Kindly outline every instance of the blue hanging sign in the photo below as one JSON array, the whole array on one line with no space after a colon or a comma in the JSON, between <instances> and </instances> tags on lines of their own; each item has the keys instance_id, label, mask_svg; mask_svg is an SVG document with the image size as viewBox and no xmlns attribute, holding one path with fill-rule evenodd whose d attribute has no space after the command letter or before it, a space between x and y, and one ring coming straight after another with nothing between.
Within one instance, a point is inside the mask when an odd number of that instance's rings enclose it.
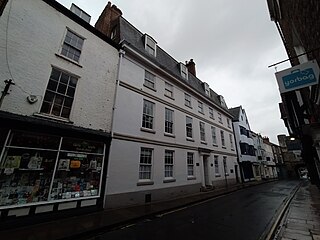
<instances>
[{"instance_id":1,"label":"blue hanging sign","mask_svg":"<svg viewBox=\"0 0 320 240\"><path fill-rule=\"evenodd\" d=\"M278 82L280 93L282 93L295 90L313 85L318 84L319 80L319 67L316 61L314 59L313 61L307 62L296 66L276 73L276 77Z\"/></svg>"}]
</instances>

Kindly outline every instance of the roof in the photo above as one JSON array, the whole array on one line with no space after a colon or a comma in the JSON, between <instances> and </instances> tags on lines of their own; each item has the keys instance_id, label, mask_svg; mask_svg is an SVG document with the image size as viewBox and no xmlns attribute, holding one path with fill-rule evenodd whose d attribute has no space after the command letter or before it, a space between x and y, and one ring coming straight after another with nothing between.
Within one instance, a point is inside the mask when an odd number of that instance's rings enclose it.
<instances>
[{"instance_id":1,"label":"roof","mask_svg":"<svg viewBox=\"0 0 320 240\"><path fill-rule=\"evenodd\" d=\"M228 110L225 106L221 105L221 102L217 93L210 89L210 97L205 94L204 83L199 79L189 72L188 75L188 80L183 79L180 73L179 62L177 61L161 48L157 44L156 57L149 54L145 51L144 42L144 34L142 33L131 24L127 20L121 16L120 19L120 39L124 41L134 49L144 56L146 58L154 63L164 70L169 72L171 74L176 78L190 86L210 101L217 105L221 108L226 112L230 114Z\"/></svg>"},{"instance_id":2,"label":"roof","mask_svg":"<svg viewBox=\"0 0 320 240\"><path fill-rule=\"evenodd\" d=\"M239 121L240 114L241 108L241 106L237 106L239 107L230 108L229 111L233 116L233 120L235 121Z\"/></svg>"},{"instance_id":3,"label":"roof","mask_svg":"<svg viewBox=\"0 0 320 240\"><path fill-rule=\"evenodd\" d=\"M57 1L53 0L41 0L46 3L67 17L83 27L101 39L106 42L110 45L119 50L120 49L120 45L111 40L111 39L84 20L59 3Z\"/></svg>"}]
</instances>

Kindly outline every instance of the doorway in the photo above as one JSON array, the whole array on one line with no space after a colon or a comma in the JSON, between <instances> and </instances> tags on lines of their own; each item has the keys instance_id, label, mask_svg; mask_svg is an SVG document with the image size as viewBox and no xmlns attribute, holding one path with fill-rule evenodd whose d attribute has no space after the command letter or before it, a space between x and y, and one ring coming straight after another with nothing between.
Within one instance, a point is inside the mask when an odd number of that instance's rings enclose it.
<instances>
[{"instance_id":1,"label":"doorway","mask_svg":"<svg viewBox=\"0 0 320 240\"><path fill-rule=\"evenodd\" d=\"M204 180L205 186L210 186L211 184L210 185L209 174L209 165L208 156L203 156L203 160L204 174Z\"/></svg>"}]
</instances>

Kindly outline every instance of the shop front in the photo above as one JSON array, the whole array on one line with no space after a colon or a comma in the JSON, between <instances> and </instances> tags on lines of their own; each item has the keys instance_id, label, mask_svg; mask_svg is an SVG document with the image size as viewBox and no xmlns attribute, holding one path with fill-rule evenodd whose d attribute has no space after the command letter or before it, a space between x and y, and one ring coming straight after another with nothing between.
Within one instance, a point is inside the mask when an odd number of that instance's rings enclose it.
<instances>
[{"instance_id":1,"label":"shop front","mask_svg":"<svg viewBox=\"0 0 320 240\"><path fill-rule=\"evenodd\" d=\"M42 124L38 126L32 123L23 124L24 128L18 127L18 121L10 123L11 127L0 127L0 206L1 218L5 219L11 216L22 216L53 212L70 209L78 209L83 207L94 206L99 208L99 204L103 196L102 189L104 189L103 176L105 164L105 155L108 150L110 142L108 137L104 139L99 136L95 136L91 131L90 133L73 128L69 129L62 129L57 125L50 123Z\"/></svg>"}]
</instances>

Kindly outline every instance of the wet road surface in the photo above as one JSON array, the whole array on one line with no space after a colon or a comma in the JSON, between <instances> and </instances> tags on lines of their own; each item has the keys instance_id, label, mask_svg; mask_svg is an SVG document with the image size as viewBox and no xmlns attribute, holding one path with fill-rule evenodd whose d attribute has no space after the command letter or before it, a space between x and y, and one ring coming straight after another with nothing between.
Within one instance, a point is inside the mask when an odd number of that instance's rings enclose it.
<instances>
[{"instance_id":1,"label":"wet road surface","mask_svg":"<svg viewBox=\"0 0 320 240\"><path fill-rule=\"evenodd\" d=\"M113 239L130 240L156 240L173 239L177 240L181 239L185 240L194 239L204 240L209 239L238 240L257 240L263 233L269 224L270 227L273 217L284 201L298 184L298 181L277 181L252 187L200 203L175 211L156 216L151 219L147 219L122 228L104 233L97 234L95 238L90 238L90 240L109 240Z\"/></svg>"}]
</instances>

